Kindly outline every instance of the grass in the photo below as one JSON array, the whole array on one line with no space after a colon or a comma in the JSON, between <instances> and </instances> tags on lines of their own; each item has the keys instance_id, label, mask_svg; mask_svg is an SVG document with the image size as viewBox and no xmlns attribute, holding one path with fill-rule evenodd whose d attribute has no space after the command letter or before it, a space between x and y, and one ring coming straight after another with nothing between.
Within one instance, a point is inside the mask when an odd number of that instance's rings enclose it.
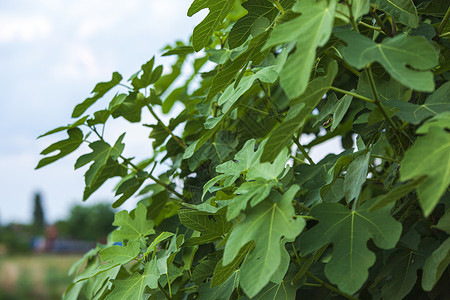
<instances>
[{"instance_id":1,"label":"grass","mask_svg":"<svg viewBox=\"0 0 450 300\"><path fill-rule=\"evenodd\" d=\"M29 254L31 255L9 256L0 256L0 299L5 300L44 300L61 299L61 295L71 281L67 274L70 266L80 258L80 255L61 255L47 254L37 255Z\"/></svg>"}]
</instances>

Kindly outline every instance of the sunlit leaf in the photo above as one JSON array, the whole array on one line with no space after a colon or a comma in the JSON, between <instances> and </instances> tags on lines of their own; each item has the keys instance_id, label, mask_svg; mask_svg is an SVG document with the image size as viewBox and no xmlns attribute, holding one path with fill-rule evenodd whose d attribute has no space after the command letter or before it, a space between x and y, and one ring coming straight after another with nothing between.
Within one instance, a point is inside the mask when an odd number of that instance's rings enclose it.
<instances>
[{"instance_id":1,"label":"sunlit leaf","mask_svg":"<svg viewBox=\"0 0 450 300\"><path fill-rule=\"evenodd\" d=\"M246 211L246 218L233 229L225 247L223 264L230 264L238 254L239 250L250 241L254 241L255 247L250 256L241 267L240 276L242 288L251 297L255 296L269 281L271 277L280 264L281 259L280 246L281 238L294 239L303 229L305 222L302 218L293 219L294 211L291 202L299 188L298 186L293 186L284 194L278 202L274 202L269 199L262 202L250 210Z\"/></svg>"},{"instance_id":2,"label":"sunlit leaf","mask_svg":"<svg viewBox=\"0 0 450 300\"><path fill-rule=\"evenodd\" d=\"M153 226L153 221L146 219L147 211L145 205L139 204L135 210L134 214L135 216L133 219L126 210L116 213L115 218L113 224L115 226L121 226L112 233L112 238L114 241L133 240L138 240L144 238L149 235L155 233Z\"/></svg>"},{"instance_id":3,"label":"sunlit leaf","mask_svg":"<svg viewBox=\"0 0 450 300\"><path fill-rule=\"evenodd\" d=\"M346 61L351 65L360 69L371 63L376 62L380 63L391 76L407 87L420 91L430 92L434 90L434 82L432 73L429 70L438 64L437 55L436 51L424 37L420 36L415 36L411 37L405 34L400 34L393 38L386 38L380 43L376 43L369 38L351 31L337 32L337 36L346 42L348 46L341 50Z\"/></svg>"},{"instance_id":4,"label":"sunlit leaf","mask_svg":"<svg viewBox=\"0 0 450 300\"><path fill-rule=\"evenodd\" d=\"M73 111L72 116L74 119L80 116L91 106L99 99L103 97L106 93L121 82L122 77L118 72L113 72L112 79L108 82L102 82L97 84L94 88L91 93L95 94L91 97L86 99L81 103L76 106Z\"/></svg>"},{"instance_id":5,"label":"sunlit leaf","mask_svg":"<svg viewBox=\"0 0 450 300\"><path fill-rule=\"evenodd\" d=\"M193 37L193 46L195 51L199 51L207 45L209 40L219 24L223 21L230 11L235 1L236 0L219 0L215 1L205 0L194 0L190 7L188 11L188 16L192 16L201 10L206 8L210 9L208 15L194 28Z\"/></svg>"},{"instance_id":6,"label":"sunlit leaf","mask_svg":"<svg viewBox=\"0 0 450 300\"><path fill-rule=\"evenodd\" d=\"M441 129L435 127L431 127L428 133L424 136L418 138L416 142L406 153L400 168L401 180L417 179L423 176L427 176L423 183L417 187L417 192L419 197L419 201L425 216L429 215L437 204L440 198L447 189L450 183L450 134Z\"/></svg>"},{"instance_id":7,"label":"sunlit leaf","mask_svg":"<svg viewBox=\"0 0 450 300\"><path fill-rule=\"evenodd\" d=\"M68 139L57 142L51 145L42 151L40 155L46 155L54 152L59 151L58 153L52 156L41 159L36 167L38 169L56 161L66 156L74 151L79 148L83 141L83 134L81 130L77 128L72 128L67 131L69 136Z\"/></svg>"},{"instance_id":8,"label":"sunlit leaf","mask_svg":"<svg viewBox=\"0 0 450 300\"><path fill-rule=\"evenodd\" d=\"M333 25L336 1L325 1L305 0L295 4L292 9L294 12L301 13L299 17L275 27L275 28L265 46L265 48L280 44L294 41L297 42L297 49L295 53L289 57L287 62L280 75L281 79L281 84L289 97L294 98L300 96L306 89L310 77L311 69L314 63L317 48L324 45L330 37Z\"/></svg>"}]
</instances>

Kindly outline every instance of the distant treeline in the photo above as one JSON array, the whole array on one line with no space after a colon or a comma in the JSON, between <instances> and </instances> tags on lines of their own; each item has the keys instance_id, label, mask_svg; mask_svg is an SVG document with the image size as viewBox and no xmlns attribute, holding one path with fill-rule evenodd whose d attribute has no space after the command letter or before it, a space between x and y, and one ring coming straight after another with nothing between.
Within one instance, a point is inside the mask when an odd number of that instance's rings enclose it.
<instances>
[{"instance_id":1,"label":"distant treeline","mask_svg":"<svg viewBox=\"0 0 450 300\"><path fill-rule=\"evenodd\" d=\"M45 241L48 249L48 242L60 244L62 240L94 242L104 242L107 236L113 229L114 211L109 204L101 203L89 206L76 205L72 207L67 218L56 222L53 224L46 224L43 220L44 213L40 201L40 197L35 196L35 208L33 216L33 220L31 224L24 224L12 223L8 225L0 227L0 252L17 253L29 252L33 249L36 249L36 241Z\"/></svg>"}]
</instances>

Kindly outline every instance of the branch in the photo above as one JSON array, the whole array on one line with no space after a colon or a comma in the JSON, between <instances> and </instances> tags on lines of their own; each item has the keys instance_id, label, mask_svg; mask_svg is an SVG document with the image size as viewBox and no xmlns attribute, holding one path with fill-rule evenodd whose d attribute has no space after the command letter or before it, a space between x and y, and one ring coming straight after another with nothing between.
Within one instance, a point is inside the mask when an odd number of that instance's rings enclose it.
<instances>
[{"instance_id":1,"label":"branch","mask_svg":"<svg viewBox=\"0 0 450 300\"><path fill-rule=\"evenodd\" d=\"M184 149L186 149L186 146L183 141L178 138L178 137L174 135L172 130L165 125L162 121L155 113L151 107L151 106L147 104L147 107L152 115L158 122L161 126L163 126L165 130L169 133L178 144L178 145Z\"/></svg>"},{"instance_id":2,"label":"branch","mask_svg":"<svg viewBox=\"0 0 450 300\"><path fill-rule=\"evenodd\" d=\"M344 297L351 300L356 300L358 299L351 296L341 291L335 287L324 281L313 274L307 270L306 275L309 277L320 284L322 286Z\"/></svg>"}]
</instances>

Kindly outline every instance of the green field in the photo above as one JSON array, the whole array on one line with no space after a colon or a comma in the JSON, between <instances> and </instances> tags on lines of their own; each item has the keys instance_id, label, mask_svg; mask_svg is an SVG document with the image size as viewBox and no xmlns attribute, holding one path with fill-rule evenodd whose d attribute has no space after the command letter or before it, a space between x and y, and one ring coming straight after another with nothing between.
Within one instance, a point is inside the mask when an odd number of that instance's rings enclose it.
<instances>
[{"instance_id":1,"label":"green field","mask_svg":"<svg viewBox=\"0 0 450 300\"><path fill-rule=\"evenodd\" d=\"M47 300L56 299L60 299L63 292L71 280L67 275L68 270L72 264L81 257L78 255L59 255L47 254L37 255L29 254L31 255L9 256L0 256L0 299L5 300L26 300L43 299Z\"/></svg>"}]
</instances>

